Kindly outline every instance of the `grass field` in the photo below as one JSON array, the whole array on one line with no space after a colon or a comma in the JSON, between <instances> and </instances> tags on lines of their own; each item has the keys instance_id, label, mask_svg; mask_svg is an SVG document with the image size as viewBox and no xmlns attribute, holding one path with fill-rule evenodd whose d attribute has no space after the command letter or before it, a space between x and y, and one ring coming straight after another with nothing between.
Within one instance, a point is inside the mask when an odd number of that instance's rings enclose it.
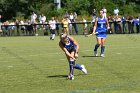
<instances>
[{"instance_id":1,"label":"grass field","mask_svg":"<svg viewBox=\"0 0 140 93\"><path fill-rule=\"evenodd\" d=\"M67 61L64 54L60 49L58 45L59 39L57 36L54 41L50 41L48 36L40 36L34 37L36 36L28 37L0 37L0 93L140 93L140 35L108 35L106 42L105 58L97 57L93 57L93 48L96 42L95 37L85 37L81 35L73 37L76 38L80 45L79 57L77 61L78 64L84 64L88 71L88 75L84 75L81 71L75 70L75 80L67 80L66 78L68 74L69 70ZM100 54L100 48L99 51Z\"/></svg>"}]
</instances>

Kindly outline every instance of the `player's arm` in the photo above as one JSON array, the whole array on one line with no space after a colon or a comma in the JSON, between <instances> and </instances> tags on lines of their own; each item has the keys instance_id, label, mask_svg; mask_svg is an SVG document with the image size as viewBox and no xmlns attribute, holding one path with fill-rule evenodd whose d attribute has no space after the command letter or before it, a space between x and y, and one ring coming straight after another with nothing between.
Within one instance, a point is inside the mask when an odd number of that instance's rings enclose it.
<instances>
[{"instance_id":1,"label":"player's arm","mask_svg":"<svg viewBox=\"0 0 140 93\"><path fill-rule=\"evenodd\" d=\"M76 53L78 54L79 49L79 45L75 39L73 37L69 36L69 37L73 42L75 46L76 44Z\"/></svg>"},{"instance_id":2,"label":"player's arm","mask_svg":"<svg viewBox=\"0 0 140 93\"><path fill-rule=\"evenodd\" d=\"M60 48L64 51L66 55L74 59L75 59L67 50L62 44L60 40L59 44Z\"/></svg>"},{"instance_id":3,"label":"player's arm","mask_svg":"<svg viewBox=\"0 0 140 93\"><path fill-rule=\"evenodd\" d=\"M110 29L109 24L108 18L106 18L107 29Z\"/></svg>"},{"instance_id":4,"label":"player's arm","mask_svg":"<svg viewBox=\"0 0 140 93\"><path fill-rule=\"evenodd\" d=\"M61 22L63 24L65 19L63 18Z\"/></svg>"},{"instance_id":5,"label":"player's arm","mask_svg":"<svg viewBox=\"0 0 140 93\"><path fill-rule=\"evenodd\" d=\"M96 32L96 30L98 18L96 18L93 29L93 33L91 34L96 34L95 30Z\"/></svg>"}]
</instances>

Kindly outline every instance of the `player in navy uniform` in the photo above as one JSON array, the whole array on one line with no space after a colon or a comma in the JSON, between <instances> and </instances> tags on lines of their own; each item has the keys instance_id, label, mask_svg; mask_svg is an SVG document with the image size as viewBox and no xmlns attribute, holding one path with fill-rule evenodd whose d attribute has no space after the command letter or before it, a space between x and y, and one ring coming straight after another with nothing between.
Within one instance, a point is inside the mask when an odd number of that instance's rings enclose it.
<instances>
[{"instance_id":1,"label":"player in navy uniform","mask_svg":"<svg viewBox=\"0 0 140 93\"><path fill-rule=\"evenodd\" d=\"M106 34L107 29L109 29L109 26L108 19L104 17L102 9L99 13L100 13L100 16L96 18L94 26L93 33L91 34L95 34L97 39L97 44L95 45L94 52L95 56L98 56L97 50L100 45L101 45L101 51L100 56L103 57L104 57L105 44Z\"/></svg>"},{"instance_id":2,"label":"player in navy uniform","mask_svg":"<svg viewBox=\"0 0 140 93\"><path fill-rule=\"evenodd\" d=\"M87 74L87 70L86 70L84 65L81 65L81 66L75 63L76 59L77 58L78 58L79 45L76 40L72 37L67 35L67 34L62 33L60 36L60 40L59 45L60 47L65 53L69 63L70 72L68 76L68 80L69 79L73 80L74 78L74 68L77 69L81 70L83 73Z\"/></svg>"}]
</instances>

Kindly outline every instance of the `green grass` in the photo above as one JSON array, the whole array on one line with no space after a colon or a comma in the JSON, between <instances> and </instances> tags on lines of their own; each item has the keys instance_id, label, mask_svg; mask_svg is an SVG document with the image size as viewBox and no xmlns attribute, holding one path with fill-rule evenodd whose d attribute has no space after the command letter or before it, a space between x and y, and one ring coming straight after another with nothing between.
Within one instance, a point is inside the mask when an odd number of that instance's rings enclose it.
<instances>
[{"instance_id":1,"label":"green grass","mask_svg":"<svg viewBox=\"0 0 140 93\"><path fill-rule=\"evenodd\" d=\"M140 93L140 39L140 35L108 35L106 42L105 58L97 57L93 57L93 48L96 43L95 37L85 37L81 35L73 37L76 38L80 45L79 57L77 61L78 64L84 64L88 71L88 75L83 75L82 71L75 70L75 80L66 80L69 71L67 59L65 57L64 53L60 49L58 45L59 40L57 36L54 41L50 41L48 36L28 37L0 37L0 93ZM99 52L100 54L100 47Z\"/></svg>"}]
</instances>

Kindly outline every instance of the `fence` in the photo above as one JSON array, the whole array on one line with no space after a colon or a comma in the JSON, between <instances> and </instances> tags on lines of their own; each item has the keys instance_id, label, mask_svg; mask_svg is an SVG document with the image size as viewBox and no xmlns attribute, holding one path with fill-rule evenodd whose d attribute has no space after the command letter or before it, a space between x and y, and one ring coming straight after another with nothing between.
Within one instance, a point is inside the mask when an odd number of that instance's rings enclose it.
<instances>
[{"instance_id":1,"label":"fence","mask_svg":"<svg viewBox=\"0 0 140 93\"><path fill-rule=\"evenodd\" d=\"M48 24L31 24L19 25L21 24L13 25L6 25L0 24L0 36L31 36L38 35L40 36L49 35L50 33ZM122 22L118 21L111 21L113 22L109 22L110 28L107 32L109 34L127 34L136 33L140 33L140 25L138 24L135 25L133 22L126 21ZM87 29L86 27L87 33L87 34L92 32L93 27L94 23L89 21L90 22L76 22L69 24L69 30L70 34L75 35L75 34L80 35L82 35L84 32L84 25L87 24ZM60 35L58 34L62 32L62 25L61 23L57 23L56 26L56 34L58 35Z\"/></svg>"}]
</instances>

